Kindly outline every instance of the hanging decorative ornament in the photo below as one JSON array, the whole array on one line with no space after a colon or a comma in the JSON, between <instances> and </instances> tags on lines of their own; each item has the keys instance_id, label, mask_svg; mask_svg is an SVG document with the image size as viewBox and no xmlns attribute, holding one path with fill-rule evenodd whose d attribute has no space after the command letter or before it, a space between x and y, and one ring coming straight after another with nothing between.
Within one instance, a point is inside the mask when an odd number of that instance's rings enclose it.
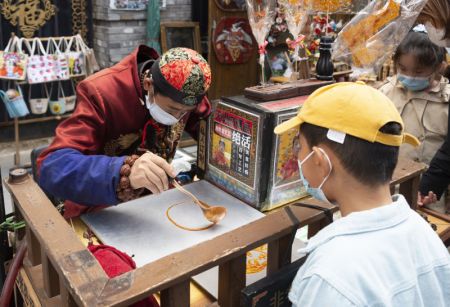
<instances>
[{"instance_id":1,"label":"hanging decorative ornament","mask_svg":"<svg viewBox=\"0 0 450 307\"><path fill-rule=\"evenodd\" d=\"M14 26L18 26L24 37L29 38L34 37L34 32L40 29L56 12L56 6L52 4L50 0L4 0L0 5L0 13Z\"/></svg>"},{"instance_id":2,"label":"hanging decorative ornament","mask_svg":"<svg viewBox=\"0 0 450 307\"><path fill-rule=\"evenodd\" d=\"M241 64L247 62L251 57L254 51L254 41L252 35L250 26L247 18L235 17L224 17L218 23L214 32L213 39L213 45L218 61L225 64Z\"/></svg>"},{"instance_id":3,"label":"hanging decorative ornament","mask_svg":"<svg viewBox=\"0 0 450 307\"><path fill-rule=\"evenodd\" d=\"M305 37L300 34L308 18L307 11L305 4L305 0L279 0L278 2L285 16L287 26L294 39L294 40L287 39L286 42L291 50L293 51L293 67L292 69L297 75L294 79L297 79L298 75L299 71L299 62L307 60L309 58L300 56L300 50L305 48L303 42ZM306 65L302 65L302 70L306 70L302 75L307 77L309 75L307 67L307 62ZM305 54L303 51L303 55Z\"/></svg>"},{"instance_id":4,"label":"hanging decorative ornament","mask_svg":"<svg viewBox=\"0 0 450 307\"><path fill-rule=\"evenodd\" d=\"M247 0L247 9L250 25L252 29L253 34L258 44L259 48L259 63L261 66L261 83L265 84L264 67L266 48L267 44L266 37L269 32L274 20L276 13L275 6L276 8L276 0Z\"/></svg>"},{"instance_id":5,"label":"hanging decorative ornament","mask_svg":"<svg viewBox=\"0 0 450 307\"><path fill-rule=\"evenodd\" d=\"M353 4L353 0L304 0L305 6L316 12L329 12L327 13L347 12L351 11Z\"/></svg>"}]
</instances>

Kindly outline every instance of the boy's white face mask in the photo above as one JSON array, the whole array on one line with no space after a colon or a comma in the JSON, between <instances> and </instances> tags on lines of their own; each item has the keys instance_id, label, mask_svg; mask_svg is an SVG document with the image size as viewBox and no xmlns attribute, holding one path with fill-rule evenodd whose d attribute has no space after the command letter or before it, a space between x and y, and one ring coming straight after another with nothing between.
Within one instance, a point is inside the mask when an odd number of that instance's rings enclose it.
<instances>
[{"instance_id":1,"label":"boy's white face mask","mask_svg":"<svg viewBox=\"0 0 450 307\"><path fill-rule=\"evenodd\" d=\"M149 95L147 96L146 97L146 106L150 113L153 119L159 123L164 125L171 126L175 124L180 120L177 118L165 111L154 101L153 95L150 102L150 95Z\"/></svg>"},{"instance_id":2,"label":"boy's white face mask","mask_svg":"<svg viewBox=\"0 0 450 307\"><path fill-rule=\"evenodd\" d=\"M427 22L425 25L428 35L431 41L435 44L441 47L450 47L450 39L445 39L444 36L445 32L444 29L438 29L434 27L431 23Z\"/></svg>"}]
</instances>

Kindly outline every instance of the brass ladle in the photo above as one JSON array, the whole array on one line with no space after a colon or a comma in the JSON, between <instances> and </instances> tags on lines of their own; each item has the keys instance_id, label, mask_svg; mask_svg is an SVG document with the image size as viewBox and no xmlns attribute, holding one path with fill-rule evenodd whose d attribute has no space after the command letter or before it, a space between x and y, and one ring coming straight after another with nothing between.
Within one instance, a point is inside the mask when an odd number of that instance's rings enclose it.
<instances>
[{"instance_id":1,"label":"brass ladle","mask_svg":"<svg viewBox=\"0 0 450 307\"><path fill-rule=\"evenodd\" d=\"M178 190L187 195L200 207L206 219L214 224L216 224L222 220L225 216L227 212L227 208L220 206L210 206L207 204L199 200L191 193L185 189L180 185L178 183L176 180L173 180L173 184Z\"/></svg>"}]
</instances>

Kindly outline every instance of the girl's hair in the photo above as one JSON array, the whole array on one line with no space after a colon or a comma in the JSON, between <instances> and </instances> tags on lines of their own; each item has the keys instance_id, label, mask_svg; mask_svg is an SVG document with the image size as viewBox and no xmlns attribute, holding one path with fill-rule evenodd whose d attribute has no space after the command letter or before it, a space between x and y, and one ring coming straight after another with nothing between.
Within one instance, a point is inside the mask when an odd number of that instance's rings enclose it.
<instances>
[{"instance_id":1,"label":"girl's hair","mask_svg":"<svg viewBox=\"0 0 450 307\"><path fill-rule=\"evenodd\" d=\"M428 21L435 27L439 29L444 29L444 38L450 39L450 0L428 0L425 6L419 16L416 22L424 24Z\"/></svg>"},{"instance_id":2,"label":"girl's hair","mask_svg":"<svg viewBox=\"0 0 450 307\"><path fill-rule=\"evenodd\" d=\"M444 47L440 47L435 44L431 41L426 33L420 32L409 32L402 42L401 42L396 51L393 57L394 62L397 67L397 65L401 56L406 54L410 54L414 55L418 63L422 67L431 67L435 70L445 60L446 50Z\"/></svg>"}]
</instances>

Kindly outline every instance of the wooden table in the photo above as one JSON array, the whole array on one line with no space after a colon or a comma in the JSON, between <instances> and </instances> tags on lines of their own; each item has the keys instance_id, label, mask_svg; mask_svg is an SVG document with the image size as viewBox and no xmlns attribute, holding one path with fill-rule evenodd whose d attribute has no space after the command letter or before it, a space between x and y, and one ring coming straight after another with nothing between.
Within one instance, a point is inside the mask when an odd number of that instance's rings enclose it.
<instances>
[{"instance_id":1,"label":"wooden table","mask_svg":"<svg viewBox=\"0 0 450 307\"><path fill-rule=\"evenodd\" d=\"M226 299L222 296L223 306L234 306L244 281L245 273L240 272L245 268L245 252L268 242L262 239L266 236L279 238L269 243L268 260L268 273L275 272L283 265L280 261L281 250L285 251L291 247L287 246L291 226L284 226L280 227L280 223L286 223L288 219L283 208L276 211L268 214L273 217L273 221L265 221L265 226L257 226L259 230L266 229L266 234L247 233L245 229L240 231L240 243L241 256L230 260L231 254L224 254L219 251L207 252L201 247L196 247L185 252L195 264L182 264L182 268L175 270L168 268L164 274L173 278L168 289L161 286L162 279L157 276L151 276L150 272L158 271L158 265L163 266L165 259L161 259L155 264L150 264L134 271L133 276L139 280L134 281L138 288L135 292L125 291L129 293L140 293L141 297L146 293L152 293L161 291L164 306L182 306L185 301L190 298L191 306L210 306L215 300L194 283L190 281L189 272L200 273L200 267L210 268L215 265L219 265L221 274L219 292L227 291ZM57 217L58 213L53 211L49 216L42 213L42 209L33 206L44 194L34 185L29 182L31 190L18 186L9 186L16 196L16 201L20 201L23 207L29 216L25 216L28 225L31 221L34 231L27 231L27 238L29 250L25 263L25 267L21 272L19 280L22 285L21 291L29 291L23 295L28 297L40 298L36 306L42 301L44 306L72 306L75 302L71 293L65 290L65 284L55 283L51 279L57 280L66 275L75 282L72 289L85 283L94 276L103 280L103 274L100 267L95 267L95 274L91 278L89 271L80 271L84 276L76 272L65 272L57 268L62 259L59 255L74 249L80 252L87 244L87 239L83 237L86 227L80 220L73 220L71 225L64 226ZM400 192L404 194L410 204L415 204L417 200L417 191L420 175L425 169L425 164L400 159L391 182L392 190L398 185ZM294 207L290 207L297 216L302 216L302 226L309 224L309 235L313 235L327 224L323 213L313 209ZM36 231L40 232L39 239L52 242L56 240L46 229L50 224L52 228L65 228L65 239L56 239L63 246L56 248L47 247L41 250L41 244L37 244ZM442 223L434 214L431 221L438 226L438 233L445 242L450 239L450 226ZM217 245L226 245L237 234L227 234L217 238ZM335 210L335 207L321 203L316 200L309 198L300 201L305 203L319 205ZM129 301L120 292L113 297L123 302ZM82 293L77 300L90 298ZM81 240L81 246L69 241L75 239L77 241ZM73 228L75 237L67 233ZM220 262L220 259L228 260L228 264ZM180 279L188 281L177 285ZM31 214L36 214L40 218L32 218ZM245 227L251 229L256 225L250 225ZM205 265L214 258L214 263ZM142 279L142 274L151 277ZM267 226L274 230L267 232ZM197 269L189 268L197 265ZM148 284L156 284L150 288ZM119 277L112 280L120 281Z\"/></svg>"},{"instance_id":2,"label":"wooden table","mask_svg":"<svg viewBox=\"0 0 450 307\"><path fill-rule=\"evenodd\" d=\"M427 168L426 164L402 158L399 158L397 166L394 172L393 177L390 183L391 187L391 193L394 193L398 186L399 193L403 195L411 207L411 208L415 210L417 205L417 195L419 187L420 179L421 174L425 172Z\"/></svg>"},{"instance_id":3,"label":"wooden table","mask_svg":"<svg viewBox=\"0 0 450 307\"><path fill-rule=\"evenodd\" d=\"M176 307L189 305L191 297L198 300L203 307L212 300L204 296L197 298L196 289L191 286L191 277L217 266L219 270L218 301L221 307L239 306L241 290L245 287L246 261L246 252L268 243L267 260L267 269L268 275L274 274L287 264L284 256L290 253L293 231L306 225L323 224L322 220L326 219L324 212L315 209L292 206L283 208L249 224L221 235L215 238L157 260L142 267L113 278L108 278L100 265L80 240L78 235L62 217L41 189L24 170L17 169L12 172L6 186L14 200L15 214L25 221L27 227L24 239L18 243L27 245L27 253L23 266L25 272L42 306L96 306L100 305L124 306L134 303L151 294L160 292L162 307ZM336 206L325 204L324 207L331 210Z\"/></svg>"},{"instance_id":4,"label":"wooden table","mask_svg":"<svg viewBox=\"0 0 450 307\"><path fill-rule=\"evenodd\" d=\"M423 213L427 216L429 222L437 226L436 232L447 247L450 246L450 216L433 210L428 209L423 207L424 208L420 208L417 210Z\"/></svg>"}]
</instances>

